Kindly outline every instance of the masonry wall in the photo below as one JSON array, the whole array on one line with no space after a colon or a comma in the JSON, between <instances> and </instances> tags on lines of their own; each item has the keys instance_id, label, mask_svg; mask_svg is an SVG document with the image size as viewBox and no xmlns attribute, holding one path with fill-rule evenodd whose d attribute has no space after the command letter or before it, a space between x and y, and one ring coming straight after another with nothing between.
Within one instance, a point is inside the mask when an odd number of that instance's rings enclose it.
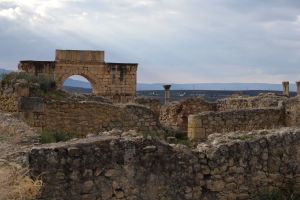
<instances>
[{"instance_id":1,"label":"masonry wall","mask_svg":"<svg viewBox=\"0 0 300 200\"><path fill-rule=\"evenodd\" d=\"M0 92L0 110L11 113L16 114L18 111L19 105L19 101L21 97L28 96L29 94L29 87L27 83L21 80L16 80L18 81L14 84L13 85L11 84L1 82L0 87L1 85Z\"/></svg>"},{"instance_id":2,"label":"masonry wall","mask_svg":"<svg viewBox=\"0 0 300 200\"><path fill-rule=\"evenodd\" d=\"M195 114L206 111L216 111L216 104L205 101L203 98L189 98L182 101L176 102L171 102L165 105L161 108L160 115L160 122L164 128L178 131L187 132L188 122L188 116L192 114Z\"/></svg>"},{"instance_id":3,"label":"masonry wall","mask_svg":"<svg viewBox=\"0 0 300 200\"><path fill-rule=\"evenodd\" d=\"M190 115L188 121L188 137L190 140L197 141L206 140L207 136L213 133L221 133L233 131L248 131L260 129L267 129L284 126L285 124L285 113L283 109L279 108L266 108L264 109L249 109L232 111L216 112L203 112L199 114L195 115Z\"/></svg>"},{"instance_id":4,"label":"masonry wall","mask_svg":"<svg viewBox=\"0 0 300 200\"><path fill-rule=\"evenodd\" d=\"M86 78L91 84L93 92L96 95L105 97L110 99L117 103L123 103L128 102L134 98L136 94L136 78L137 64L108 63L85 63L77 62L61 61L56 64L54 74L55 80L58 88L61 89L63 88L64 81L68 78L73 75L80 75Z\"/></svg>"},{"instance_id":5,"label":"masonry wall","mask_svg":"<svg viewBox=\"0 0 300 200\"><path fill-rule=\"evenodd\" d=\"M21 103L19 116L31 126L44 129L55 130L78 136L86 135L90 133L97 133L101 131L108 130L115 128L123 130L128 130L133 129L146 132L159 130L160 126L156 115L149 109L143 106L133 105L128 105L118 106L106 103L93 101L47 101L37 98L23 98Z\"/></svg>"},{"instance_id":6,"label":"masonry wall","mask_svg":"<svg viewBox=\"0 0 300 200\"><path fill-rule=\"evenodd\" d=\"M287 124L289 126L300 126L300 97L298 96L291 98L285 103Z\"/></svg>"},{"instance_id":7,"label":"masonry wall","mask_svg":"<svg viewBox=\"0 0 300 200\"><path fill-rule=\"evenodd\" d=\"M217 101L217 110L220 111L238 110L245 109L260 108L279 107L282 103L282 102L286 101L289 99L285 96L280 96L273 93L269 93L265 94L261 94L257 96L251 97L240 96L221 99Z\"/></svg>"},{"instance_id":8,"label":"masonry wall","mask_svg":"<svg viewBox=\"0 0 300 200\"><path fill-rule=\"evenodd\" d=\"M150 109L159 116L161 107L160 101L156 99L152 98L144 97L137 97L135 98L134 98L132 102L136 104L142 105L148 107Z\"/></svg>"},{"instance_id":9,"label":"masonry wall","mask_svg":"<svg viewBox=\"0 0 300 200\"><path fill-rule=\"evenodd\" d=\"M257 199L262 193L274 191L283 186L285 182L290 181L298 182L300 158L300 130L283 129L278 130L254 132L245 138L245 134L212 135L206 143L199 144L197 149L193 150L178 148L156 140L125 138L120 139L112 137L106 138L101 137L91 138L71 142L35 147L31 152L29 158L31 172L34 177L42 175L43 181L42 193L39 199L45 200L56 199L91 199L112 200L116 199L131 200L153 200L157 199L176 200L204 199L209 200L218 200L229 199L236 200Z\"/></svg>"},{"instance_id":10,"label":"masonry wall","mask_svg":"<svg viewBox=\"0 0 300 200\"><path fill-rule=\"evenodd\" d=\"M14 113L16 113L18 110L18 98L17 96L13 96L9 94L2 93L0 96L0 110L7 112Z\"/></svg>"},{"instance_id":11,"label":"masonry wall","mask_svg":"<svg viewBox=\"0 0 300 200\"><path fill-rule=\"evenodd\" d=\"M38 76L39 75L48 76L53 77L53 75L55 68L55 62L53 61L33 61L30 60L26 61L20 61L20 63L18 65L18 69L23 71L29 74Z\"/></svg>"}]
</instances>

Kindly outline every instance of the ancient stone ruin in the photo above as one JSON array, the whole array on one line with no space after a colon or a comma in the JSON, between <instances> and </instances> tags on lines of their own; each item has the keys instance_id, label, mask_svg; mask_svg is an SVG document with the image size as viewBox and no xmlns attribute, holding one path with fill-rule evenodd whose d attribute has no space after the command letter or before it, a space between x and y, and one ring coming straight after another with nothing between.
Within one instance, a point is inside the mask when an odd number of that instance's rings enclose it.
<instances>
[{"instance_id":1,"label":"ancient stone ruin","mask_svg":"<svg viewBox=\"0 0 300 200\"><path fill-rule=\"evenodd\" d=\"M96 95L111 99L115 102L127 102L135 97L136 93L136 73L138 64L134 63L113 63L104 61L104 51L93 51L71 50L56 50L55 61L33 61L29 60L25 61L20 61L18 68L21 70L34 75L45 75L53 77L59 90L62 89L65 80L73 75L80 75L87 79L91 84L93 92Z\"/></svg>"},{"instance_id":2,"label":"ancient stone ruin","mask_svg":"<svg viewBox=\"0 0 300 200\"><path fill-rule=\"evenodd\" d=\"M26 147L27 163L32 178L42 178L43 184L38 200L65 199L107 200L111 199L134 200L156 200L160 199L173 200L230 200L257 199L262 194L282 189L289 181L300 187L300 84L298 84L298 96L294 97L289 96L289 82L283 82L283 95L268 93L252 97L236 95L213 102L209 102L199 97L185 99L178 102L171 102L169 93L170 85L166 85L166 104L162 106L158 100L142 97L135 97L136 77L137 64L104 63L104 52L82 51L63 51L57 50L55 62L21 61L19 67L25 72L34 76L45 75L53 78L58 88L62 87L64 80L70 76L76 74L84 76L92 83L94 95L77 95L61 94L39 96L34 93L28 81L19 79L1 83L0 96L0 111L9 113L23 121L33 129L39 131L52 130L73 136L70 141L50 144L36 145L30 150Z\"/></svg>"},{"instance_id":3,"label":"ancient stone ruin","mask_svg":"<svg viewBox=\"0 0 300 200\"><path fill-rule=\"evenodd\" d=\"M30 163L33 175L38 176L42 173L45 180L41 199L101 199L105 200L116 199L141 200L156 200L160 199L175 200L222 200L229 199L238 200L257 199L259 195L269 191L274 191L283 186L286 181L294 180L299 184L300 164L300 129L278 129L276 130L251 132L247 134L232 133L211 135L208 141L200 144L194 149L184 148L178 145L172 145L153 139L144 139L140 137L125 137L121 138L113 136L99 136L66 143L47 145L32 149L30 156Z\"/></svg>"}]
</instances>

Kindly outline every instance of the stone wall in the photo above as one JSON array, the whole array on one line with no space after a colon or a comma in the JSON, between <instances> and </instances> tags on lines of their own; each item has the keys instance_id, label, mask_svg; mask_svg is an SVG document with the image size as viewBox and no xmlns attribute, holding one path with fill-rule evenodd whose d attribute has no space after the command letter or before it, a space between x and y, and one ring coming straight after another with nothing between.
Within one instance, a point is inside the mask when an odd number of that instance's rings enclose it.
<instances>
[{"instance_id":1,"label":"stone wall","mask_svg":"<svg viewBox=\"0 0 300 200\"><path fill-rule=\"evenodd\" d=\"M154 200L158 199L175 200L194 200L198 199L215 200L221 200L226 199L235 200L258 199L259 195L268 191L272 191L284 186L284 182L290 180L298 181L300 158L300 130L282 129L283 130L262 131L245 134L241 134L211 135L206 143L199 144L197 149L186 149L155 140L135 138L96 137L69 142L42 146L32 149L29 159L32 176L36 177L42 175L43 187L40 199L44 200L57 199L65 200L69 199L110 200L118 199L129 200Z\"/></svg>"},{"instance_id":2,"label":"stone wall","mask_svg":"<svg viewBox=\"0 0 300 200\"><path fill-rule=\"evenodd\" d=\"M262 94L254 97L235 96L218 100L216 103L208 102L201 98L189 98L182 101L169 103L161 108L160 117L160 122L164 128L171 129L178 131L187 132L188 124L188 116L191 115L196 114L207 111L215 111L213 112L228 111L246 109L269 108L276 108L284 104L288 99L288 98L284 96L280 96L272 93Z\"/></svg>"},{"instance_id":3,"label":"stone wall","mask_svg":"<svg viewBox=\"0 0 300 200\"><path fill-rule=\"evenodd\" d=\"M285 111L281 108L264 108L260 109L249 109L233 111L215 112L203 112L199 114L195 115L190 115L188 121L188 139L195 141L206 140L207 136L213 133L221 133L233 131L248 131L262 129L268 129L276 127L280 127L285 125Z\"/></svg>"},{"instance_id":4,"label":"stone wall","mask_svg":"<svg viewBox=\"0 0 300 200\"><path fill-rule=\"evenodd\" d=\"M16 83L12 84L1 82L0 95L0 110L11 113L15 114L18 112L19 102L20 98L24 97L29 96L29 87L26 81L22 80L16 80Z\"/></svg>"},{"instance_id":5,"label":"stone wall","mask_svg":"<svg viewBox=\"0 0 300 200\"><path fill-rule=\"evenodd\" d=\"M31 126L39 128L59 131L78 136L86 135L90 133L97 133L101 131L117 128L123 130L135 129L141 131L155 131L159 129L159 124L158 119L155 113L146 107L137 105L115 105L107 103L94 101L84 101L68 100L64 101L46 100L39 98L22 98L20 105L19 116Z\"/></svg>"},{"instance_id":6,"label":"stone wall","mask_svg":"<svg viewBox=\"0 0 300 200\"><path fill-rule=\"evenodd\" d=\"M260 108L277 107L283 102L288 100L289 99L285 96L280 96L273 93L269 93L265 94L261 94L257 96L252 97L238 96L221 99L217 101L217 110L220 111L238 110L245 109Z\"/></svg>"},{"instance_id":7,"label":"stone wall","mask_svg":"<svg viewBox=\"0 0 300 200\"><path fill-rule=\"evenodd\" d=\"M142 105L147 107L157 114L157 116L159 115L161 107L160 101L159 100L147 97L136 97L132 102L136 104Z\"/></svg>"},{"instance_id":8,"label":"stone wall","mask_svg":"<svg viewBox=\"0 0 300 200\"><path fill-rule=\"evenodd\" d=\"M300 96L296 96L296 97L291 98L286 102L285 102L287 125L290 126L296 126L300 127Z\"/></svg>"},{"instance_id":9,"label":"stone wall","mask_svg":"<svg viewBox=\"0 0 300 200\"><path fill-rule=\"evenodd\" d=\"M161 108L160 117L160 122L164 128L171 129L178 131L187 132L188 116L192 114L195 114L206 111L216 111L216 104L214 103L207 102L202 98L189 98L182 101L176 102L171 102L165 105Z\"/></svg>"}]
</instances>

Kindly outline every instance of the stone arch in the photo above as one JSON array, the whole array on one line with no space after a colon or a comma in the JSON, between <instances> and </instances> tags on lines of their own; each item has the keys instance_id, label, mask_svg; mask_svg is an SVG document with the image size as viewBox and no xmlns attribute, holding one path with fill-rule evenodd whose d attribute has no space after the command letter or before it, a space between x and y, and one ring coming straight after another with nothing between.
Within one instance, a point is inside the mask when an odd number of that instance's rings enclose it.
<instances>
[{"instance_id":1,"label":"stone arch","mask_svg":"<svg viewBox=\"0 0 300 200\"><path fill-rule=\"evenodd\" d=\"M97 88L98 88L97 84L96 77L93 76L93 74L84 73L80 72L82 73L66 73L61 75L57 75L55 78L56 84L58 89L63 89L64 82L70 77L76 75L81 76L88 80L90 82L92 89L92 93L95 94L97 93Z\"/></svg>"},{"instance_id":2,"label":"stone arch","mask_svg":"<svg viewBox=\"0 0 300 200\"><path fill-rule=\"evenodd\" d=\"M138 64L136 63L122 63L104 62L104 51L92 51L70 50L56 50L55 59L54 61L21 61L18 67L21 70L29 74L36 75L34 76L43 75L53 77L56 83L58 89L62 89L65 80L69 77L75 75L84 76L91 84L93 92L96 96L102 96L112 100L114 95L119 95L119 97L115 97L116 101L128 102L136 96L136 75Z\"/></svg>"}]
</instances>

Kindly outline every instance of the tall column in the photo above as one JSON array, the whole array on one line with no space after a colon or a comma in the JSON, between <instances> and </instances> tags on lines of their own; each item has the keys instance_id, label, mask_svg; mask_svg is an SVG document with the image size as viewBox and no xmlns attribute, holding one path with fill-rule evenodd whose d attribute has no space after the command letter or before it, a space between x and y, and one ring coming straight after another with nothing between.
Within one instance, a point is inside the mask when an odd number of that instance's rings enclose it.
<instances>
[{"instance_id":1,"label":"tall column","mask_svg":"<svg viewBox=\"0 0 300 200\"><path fill-rule=\"evenodd\" d=\"M298 81L296 82L297 92L297 96L300 96L300 81Z\"/></svg>"},{"instance_id":2,"label":"tall column","mask_svg":"<svg viewBox=\"0 0 300 200\"><path fill-rule=\"evenodd\" d=\"M165 95L165 104L167 104L170 100L170 91L171 85L163 85L165 92L164 91Z\"/></svg>"},{"instance_id":3,"label":"tall column","mask_svg":"<svg viewBox=\"0 0 300 200\"><path fill-rule=\"evenodd\" d=\"M283 91L283 95L288 96L289 96L289 82L288 81L284 81L283 83L282 81Z\"/></svg>"}]
</instances>

